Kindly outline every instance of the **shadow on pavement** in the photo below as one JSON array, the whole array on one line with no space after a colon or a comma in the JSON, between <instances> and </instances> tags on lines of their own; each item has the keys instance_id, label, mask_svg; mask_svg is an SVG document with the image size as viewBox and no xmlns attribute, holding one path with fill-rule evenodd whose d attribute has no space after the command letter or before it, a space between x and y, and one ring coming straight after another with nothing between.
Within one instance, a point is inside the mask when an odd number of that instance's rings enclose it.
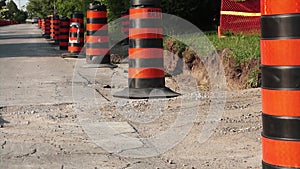
<instances>
[{"instance_id":1,"label":"shadow on pavement","mask_svg":"<svg viewBox=\"0 0 300 169\"><path fill-rule=\"evenodd\" d=\"M0 57L36 57L55 56L59 56L66 51L59 51L57 46L57 49L50 44L48 43L19 43L17 44L0 44Z\"/></svg>"},{"instance_id":2,"label":"shadow on pavement","mask_svg":"<svg viewBox=\"0 0 300 169\"><path fill-rule=\"evenodd\" d=\"M32 35L28 36L20 35L4 35L4 36L0 34L0 40L16 39L32 39L43 38L42 35Z\"/></svg>"},{"instance_id":3,"label":"shadow on pavement","mask_svg":"<svg viewBox=\"0 0 300 169\"><path fill-rule=\"evenodd\" d=\"M5 122L6 123L10 123L11 122L4 120L0 115L0 128L4 127Z\"/></svg>"}]
</instances>

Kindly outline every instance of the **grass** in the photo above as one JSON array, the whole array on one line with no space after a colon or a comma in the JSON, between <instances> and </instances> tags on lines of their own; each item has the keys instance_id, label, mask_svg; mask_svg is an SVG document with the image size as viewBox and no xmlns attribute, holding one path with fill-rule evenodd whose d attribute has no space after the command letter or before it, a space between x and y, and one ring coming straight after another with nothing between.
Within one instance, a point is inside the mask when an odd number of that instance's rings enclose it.
<instances>
[{"instance_id":1,"label":"grass","mask_svg":"<svg viewBox=\"0 0 300 169\"><path fill-rule=\"evenodd\" d=\"M242 34L231 36L220 38L215 34L208 34L207 36L208 38L213 44L217 50L221 50L227 48L231 50L235 58L237 63L239 63L247 61L252 58L259 58L260 56L260 37L258 34L250 35L244 35Z\"/></svg>"},{"instance_id":2,"label":"grass","mask_svg":"<svg viewBox=\"0 0 300 169\"><path fill-rule=\"evenodd\" d=\"M220 39L216 33L211 34L199 34L181 35L177 37L170 38L170 37L165 38L165 40L171 40L174 44L179 50L179 51L183 51L187 46L198 46L198 53L204 56L210 53L214 48L217 50L230 49L232 52L232 56L234 56L237 64L247 61L252 58L260 58L260 35L256 34L250 35L245 35L241 34L229 36L221 38Z\"/></svg>"}]
</instances>

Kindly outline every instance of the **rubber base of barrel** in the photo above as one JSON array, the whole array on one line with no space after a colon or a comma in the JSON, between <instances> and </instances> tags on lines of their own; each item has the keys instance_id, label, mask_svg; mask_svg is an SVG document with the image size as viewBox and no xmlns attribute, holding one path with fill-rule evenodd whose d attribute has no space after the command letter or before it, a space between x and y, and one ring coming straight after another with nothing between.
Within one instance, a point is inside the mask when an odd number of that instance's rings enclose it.
<instances>
[{"instance_id":1,"label":"rubber base of barrel","mask_svg":"<svg viewBox=\"0 0 300 169\"><path fill-rule=\"evenodd\" d=\"M300 168L288 167L282 167L273 165L266 163L263 161L262 164L262 168L265 169L298 169Z\"/></svg>"},{"instance_id":2,"label":"rubber base of barrel","mask_svg":"<svg viewBox=\"0 0 300 169\"><path fill-rule=\"evenodd\" d=\"M139 88L141 89L133 88L126 88L123 90L112 95L115 97L131 99L143 99L162 98L170 98L180 96L180 94L175 92L170 89L166 87L164 88Z\"/></svg>"},{"instance_id":3,"label":"rubber base of barrel","mask_svg":"<svg viewBox=\"0 0 300 169\"><path fill-rule=\"evenodd\" d=\"M78 58L80 55L80 53L64 53L60 56L63 58Z\"/></svg>"},{"instance_id":4,"label":"rubber base of barrel","mask_svg":"<svg viewBox=\"0 0 300 169\"><path fill-rule=\"evenodd\" d=\"M50 39L50 35L46 34L41 35L46 39Z\"/></svg>"},{"instance_id":5,"label":"rubber base of barrel","mask_svg":"<svg viewBox=\"0 0 300 169\"><path fill-rule=\"evenodd\" d=\"M59 45L59 43L51 41L49 44L53 46L55 46Z\"/></svg>"},{"instance_id":6,"label":"rubber base of barrel","mask_svg":"<svg viewBox=\"0 0 300 169\"><path fill-rule=\"evenodd\" d=\"M117 68L118 66L117 65L109 64L88 64L84 65L81 67L86 68Z\"/></svg>"}]
</instances>

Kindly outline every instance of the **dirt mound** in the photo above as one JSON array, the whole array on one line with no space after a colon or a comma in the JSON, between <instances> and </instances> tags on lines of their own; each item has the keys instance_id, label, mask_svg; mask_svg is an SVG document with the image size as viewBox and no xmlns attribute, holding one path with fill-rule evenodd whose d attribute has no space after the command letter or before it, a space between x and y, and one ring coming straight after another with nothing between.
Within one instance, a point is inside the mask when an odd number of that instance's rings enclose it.
<instances>
[{"instance_id":1,"label":"dirt mound","mask_svg":"<svg viewBox=\"0 0 300 169\"><path fill-rule=\"evenodd\" d=\"M176 55L183 60L185 68L192 72L193 76L197 80L199 88L203 90L210 90L210 80L207 68L209 65L209 69L216 71L215 74L222 73L217 71L223 71L226 77L227 89L230 90L237 90L256 87L260 86L260 68L259 70L260 63L260 59L251 59L245 62L241 63L237 63L230 49L225 49L218 51L214 54L216 57L206 56L199 56L188 47L182 48L178 48L178 45L171 41L168 41L166 44L165 49ZM221 64L217 64L216 58L217 56L221 62Z\"/></svg>"}]
</instances>

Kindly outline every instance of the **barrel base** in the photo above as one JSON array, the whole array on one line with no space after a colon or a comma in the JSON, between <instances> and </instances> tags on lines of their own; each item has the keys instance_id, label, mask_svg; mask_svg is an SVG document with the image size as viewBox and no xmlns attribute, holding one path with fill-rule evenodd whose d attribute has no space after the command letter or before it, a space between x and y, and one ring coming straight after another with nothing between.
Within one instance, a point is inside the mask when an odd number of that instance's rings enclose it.
<instances>
[{"instance_id":1,"label":"barrel base","mask_svg":"<svg viewBox=\"0 0 300 169\"><path fill-rule=\"evenodd\" d=\"M68 50L68 46L60 46L59 49L62 50Z\"/></svg>"},{"instance_id":2,"label":"barrel base","mask_svg":"<svg viewBox=\"0 0 300 169\"><path fill-rule=\"evenodd\" d=\"M81 53L64 53L60 56L63 58L78 58L80 54Z\"/></svg>"},{"instance_id":3,"label":"barrel base","mask_svg":"<svg viewBox=\"0 0 300 169\"><path fill-rule=\"evenodd\" d=\"M119 66L112 64L109 63L105 64L87 64L81 67L86 68L116 68Z\"/></svg>"},{"instance_id":4,"label":"barrel base","mask_svg":"<svg viewBox=\"0 0 300 169\"><path fill-rule=\"evenodd\" d=\"M166 87L162 88L126 88L123 90L112 95L115 97L131 99L141 99L158 98L170 98L180 96L180 94L175 92L170 89Z\"/></svg>"},{"instance_id":5,"label":"barrel base","mask_svg":"<svg viewBox=\"0 0 300 169\"><path fill-rule=\"evenodd\" d=\"M50 35L46 34L41 35L46 39L50 39Z\"/></svg>"},{"instance_id":6,"label":"barrel base","mask_svg":"<svg viewBox=\"0 0 300 169\"><path fill-rule=\"evenodd\" d=\"M262 168L265 169L300 169L298 168L286 167L282 167L269 164L263 161L262 164Z\"/></svg>"}]
</instances>

